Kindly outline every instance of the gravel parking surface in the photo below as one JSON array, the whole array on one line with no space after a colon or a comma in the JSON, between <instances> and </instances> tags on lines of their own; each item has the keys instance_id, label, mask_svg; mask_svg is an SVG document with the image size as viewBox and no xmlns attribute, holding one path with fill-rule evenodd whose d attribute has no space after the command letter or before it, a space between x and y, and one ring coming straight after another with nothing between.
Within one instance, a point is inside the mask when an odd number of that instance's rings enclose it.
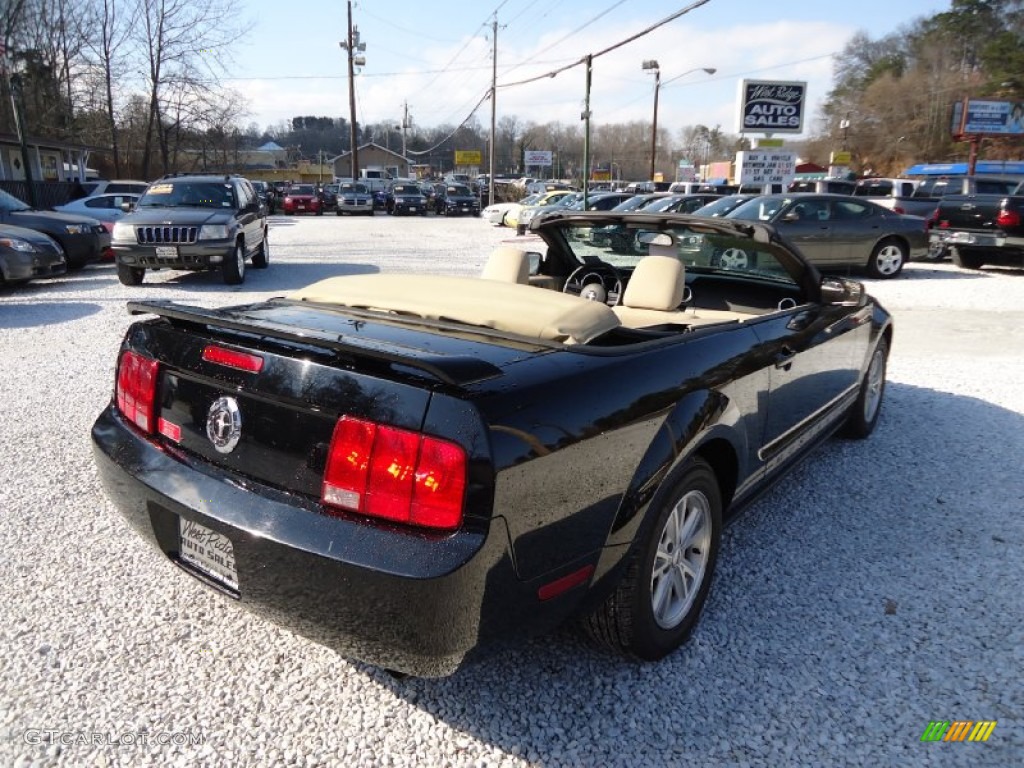
<instances>
[{"instance_id":1,"label":"gravel parking surface","mask_svg":"<svg viewBox=\"0 0 1024 768\"><path fill-rule=\"evenodd\" d=\"M271 266L229 289L214 275L151 273L142 287L122 287L109 264L0 292L0 505L5 520L0 530L0 766L343 766L938 765L1005 766L1024 763L1024 272L991 269L971 274L947 265L911 264L899 280L871 282L870 289L895 314L896 334L882 419L873 439L861 442L832 440L728 528L714 588L701 624L689 645L658 665L636 665L594 649L569 629L438 680L398 680L248 615L175 569L129 531L103 493L91 457L89 427L111 396L116 348L130 320L124 301L149 296L218 305L263 299L332 274L386 270L476 274L495 243L524 240L477 219L378 217L272 218ZM998 720L988 743L920 743L930 720Z\"/></svg>"}]
</instances>

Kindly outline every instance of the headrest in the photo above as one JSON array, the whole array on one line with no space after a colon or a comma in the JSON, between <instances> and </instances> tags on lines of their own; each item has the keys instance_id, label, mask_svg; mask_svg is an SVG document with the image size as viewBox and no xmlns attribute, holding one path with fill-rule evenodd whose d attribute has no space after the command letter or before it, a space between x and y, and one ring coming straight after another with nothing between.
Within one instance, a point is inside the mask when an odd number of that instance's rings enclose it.
<instances>
[{"instance_id":1,"label":"headrest","mask_svg":"<svg viewBox=\"0 0 1024 768\"><path fill-rule=\"evenodd\" d=\"M668 311L677 309L682 302L685 288L685 271L683 263L675 256L657 255L649 255L640 260L629 279L623 298L623 305L627 307Z\"/></svg>"},{"instance_id":2,"label":"headrest","mask_svg":"<svg viewBox=\"0 0 1024 768\"><path fill-rule=\"evenodd\" d=\"M495 249L490 255L481 275L482 279L495 280L512 283L527 284L529 280L529 259L526 251L510 246L503 246Z\"/></svg>"}]
</instances>

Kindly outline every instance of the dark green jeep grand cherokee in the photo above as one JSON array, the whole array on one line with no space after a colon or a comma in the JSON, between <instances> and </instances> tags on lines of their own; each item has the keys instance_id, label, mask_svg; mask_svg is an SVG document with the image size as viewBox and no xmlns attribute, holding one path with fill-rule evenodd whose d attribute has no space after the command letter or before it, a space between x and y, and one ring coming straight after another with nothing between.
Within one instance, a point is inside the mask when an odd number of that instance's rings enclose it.
<instances>
[{"instance_id":1,"label":"dark green jeep grand cherokee","mask_svg":"<svg viewBox=\"0 0 1024 768\"><path fill-rule=\"evenodd\" d=\"M126 285L142 284L147 269L219 270L226 284L241 284L244 280L246 259L250 257L253 268L265 268L269 262L266 210L249 181L239 176L188 175L165 177L150 184L132 212L117 222L113 231L112 246L116 259L119 280Z\"/></svg>"}]
</instances>

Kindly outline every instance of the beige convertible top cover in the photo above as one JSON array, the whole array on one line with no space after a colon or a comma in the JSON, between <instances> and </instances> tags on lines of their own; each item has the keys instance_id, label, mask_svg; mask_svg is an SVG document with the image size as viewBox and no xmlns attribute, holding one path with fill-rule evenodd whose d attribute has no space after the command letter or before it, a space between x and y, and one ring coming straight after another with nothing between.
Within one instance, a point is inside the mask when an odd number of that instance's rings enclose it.
<instances>
[{"instance_id":1,"label":"beige convertible top cover","mask_svg":"<svg viewBox=\"0 0 1024 768\"><path fill-rule=\"evenodd\" d=\"M287 295L288 299L305 301L414 316L429 320L448 321L489 328L517 335L572 344L585 344L621 324L612 309L603 303L526 285L463 277L409 274L371 274L328 278Z\"/></svg>"}]
</instances>

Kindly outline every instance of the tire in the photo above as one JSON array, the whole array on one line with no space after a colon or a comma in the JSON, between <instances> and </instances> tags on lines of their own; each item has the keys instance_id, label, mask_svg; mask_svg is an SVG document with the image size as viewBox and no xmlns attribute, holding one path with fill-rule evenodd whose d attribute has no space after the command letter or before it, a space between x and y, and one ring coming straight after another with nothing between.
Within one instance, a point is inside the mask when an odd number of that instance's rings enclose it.
<instances>
[{"instance_id":1,"label":"tire","mask_svg":"<svg viewBox=\"0 0 1024 768\"><path fill-rule=\"evenodd\" d=\"M222 277L225 284L232 285L240 284L244 282L245 274L245 251L243 243L237 240L235 246L230 258L226 258L221 264Z\"/></svg>"},{"instance_id":2,"label":"tire","mask_svg":"<svg viewBox=\"0 0 1024 768\"><path fill-rule=\"evenodd\" d=\"M716 265L725 269L744 270L749 269L753 266L751 256L747 251L739 248L731 247L723 250L718 254L715 260Z\"/></svg>"},{"instance_id":3,"label":"tire","mask_svg":"<svg viewBox=\"0 0 1024 768\"><path fill-rule=\"evenodd\" d=\"M951 249L951 257L954 264L961 269L977 270L981 269L984 264L984 250L965 248L961 246L956 246Z\"/></svg>"},{"instance_id":4,"label":"tire","mask_svg":"<svg viewBox=\"0 0 1024 768\"><path fill-rule=\"evenodd\" d=\"M136 286L143 283L146 270L145 268L133 267L119 263L117 265L117 275L120 283L129 286Z\"/></svg>"},{"instance_id":5,"label":"tire","mask_svg":"<svg viewBox=\"0 0 1024 768\"><path fill-rule=\"evenodd\" d=\"M932 262L939 262L944 260L949 254L949 247L945 244L931 244L930 242L927 254L924 258L925 261Z\"/></svg>"},{"instance_id":6,"label":"tire","mask_svg":"<svg viewBox=\"0 0 1024 768\"><path fill-rule=\"evenodd\" d=\"M264 269L268 267L270 259L269 247L269 243L266 230L264 230L263 239L257 251L252 258L252 267L258 269Z\"/></svg>"},{"instance_id":7,"label":"tire","mask_svg":"<svg viewBox=\"0 0 1024 768\"><path fill-rule=\"evenodd\" d=\"M704 459L691 458L665 481L652 504L653 524L642 528L620 582L602 605L584 619L584 628L597 642L618 652L643 660L654 661L662 658L683 644L696 626L710 589L721 539L722 499L716 475ZM682 542L693 546L680 547Z\"/></svg>"},{"instance_id":8,"label":"tire","mask_svg":"<svg viewBox=\"0 0 1024 768\"><path fill-rule=\"evenodd\" d=\"M908 247L900 241L893 239L886 239L877 244L873 250L867 265L867 271L871 277L881 279L889 279L897 276L902 270L908 258Z\"/></svg>"},{"instance_id":9,"label":"tire","mask_svg":"<svg viewBox=\"0 0 1024 768\"><path fill-rule=\"evenodd\" d=\"M857 399L851 409L842 431L843 436L855 439L866 439L875 429L881 409L885 388L887 361L889 350L888 341L883 337L875 347L867 370L861 382Z\"/></svg>"},{"instance_id":10,"label":"tire","mask_svg":"<svg viewBox=\"0 0 1024 768\"><path fill-rule=\"evenodd\" d=\"M342 212L340 209L336 209L335 214L338 217L342 216Z\"/></svg>"}]
</instances>

